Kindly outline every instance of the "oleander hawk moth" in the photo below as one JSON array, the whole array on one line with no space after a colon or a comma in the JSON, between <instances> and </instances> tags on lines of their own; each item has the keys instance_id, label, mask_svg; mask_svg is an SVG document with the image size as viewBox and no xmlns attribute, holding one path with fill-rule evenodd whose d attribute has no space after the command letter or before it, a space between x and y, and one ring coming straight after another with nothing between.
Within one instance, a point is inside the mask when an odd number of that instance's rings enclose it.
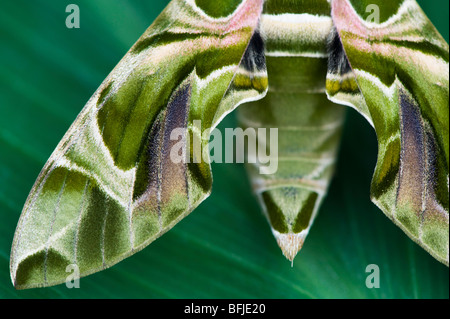
<instances>
[{"instance_id":1,"label":"oleander hawk moth","mask_svg":"<svg viewBox=\"0 0 450 319\"><path fill-rule=\"evenodd\" d=\"M345 112L347 105L357 110L374 127L378 141L378 158L370 190L372 201L411 238L438 260L449 266L449 47L414 0L394 0L387 2L368 0L172 0L161 14L137 41L92 96L44 166L27 199L17 227L12 246L10 267L13 284L19 289L54 285L65 281L67 264L76 264L83 276L102 270L139 251L170 229L199 205L211 193L212 181L210 162L196 159L192 149L195 142L207 147L209 136L198 131L195 121L212 130L223 117L238 107L238 119L242 128L278 128L278 142L259 141L258 147L265 149L278 147L277 170L272 174L261 174L261 163L256 161L246 164L251 184L283 254L292 261L302 246L325 195L333 173ZM181 142L187 161L174 162L169 155L172 148ZM375 5L379 10L379 19L367 19L366 8ZM170 133L177 128L183 129L178 141L173 140Z\"/></svg>"}]
</instances>

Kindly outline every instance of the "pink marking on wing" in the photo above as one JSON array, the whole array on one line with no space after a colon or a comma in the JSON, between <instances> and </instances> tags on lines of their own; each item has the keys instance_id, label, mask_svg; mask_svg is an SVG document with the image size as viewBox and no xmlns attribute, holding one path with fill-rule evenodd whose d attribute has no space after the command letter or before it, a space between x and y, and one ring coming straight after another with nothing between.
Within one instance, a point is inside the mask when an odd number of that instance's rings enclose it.
<instances>
[{"instance_id":1,"label":"pink marking on wing","mask_svg":"<svg viewBox=\"0 0 450 319\"><path fill-rule=\"evenodd\" d=\"M192 19L188 18L188 21L182 21L188 25L191 33L196 33L195 29L199 31L208 30L213 34L227 34L246 28L256 29L263 9L263 0L246 0L227 20L219 19L209 21L205 19L197 19L197 16ZM186 12L183 16L190 17ZM178 13L173 13L178 15Z\"/></svg>"},{"instance_id":2,"label":"pink marking on wing","mask_svg":"<svg viewBox=\"0 0 450 319\"><path fill-rule=\"evenodd\" d=\"M348 1L349 0L333 0L332 3L332 15L334 24L338 30L339 34L343 31L350 32L359 36L366 38L368 34L368 29L362 24L359 16Z\"/></svg>"},{"instance_id":3,"label":"pink marking on wing","mask_svg":"<svg viewBox=\"0 0 450 319\"><path fill-rule=\"evenodd\" d=\"M256 28L260 18L262 11L264 0L247 0L241 8L234 13L227 25L227 32L240 29L244 27Z\"/></svg>"}]
</instances>

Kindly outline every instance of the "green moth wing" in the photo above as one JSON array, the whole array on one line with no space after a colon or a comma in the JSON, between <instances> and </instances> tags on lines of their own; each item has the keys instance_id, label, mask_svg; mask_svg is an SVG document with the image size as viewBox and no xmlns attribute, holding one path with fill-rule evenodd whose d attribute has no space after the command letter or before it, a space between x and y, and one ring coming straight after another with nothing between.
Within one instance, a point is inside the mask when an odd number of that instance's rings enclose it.
<instances>
[{"instance_id":1,"label":"green moth wing","mask_svg":"<svg viewBox=\"0 0 450 319\"><path fill-rule=\"evenodd\" d=\"M19 289L54 285L64 282L67 276L66 266L76 265L83 276L102 270L139 251L172 227L203 201L211 192L212 178L209 162L195 160L198 155L190 151L194 141L205 147L210 135L199 132L194 124L198 119L203 127L211 130L228 113L241 103L262 97L267 90L267 77L262 49L262 39L257 31L263 0L223 1L218 6L208 2L173 0L133 46L96 91L63 138L40 173L27 199L17 227L11 251L10 270L13 283ZM188 160L176 162L171 159L171 150L177 142L183 145L177 154ZM175 129L182 129L177 141L170 136Z\"/></svg>"},{"instance_id":2,"label":"green moth wing","mask_svg":"<svg viewBox=\"0 0 450 319\"><path fill-rule=\"evenodd\" d=\"M327 79L327 93L332 101L353 106L372 124L376 132L379 146L378 159L371 186L371 199L385 214L411 238L437 259L448 266L449 262L449 63L449 46L430 22L416 2L412 0L392 1L378 21L363 19L366 7L374 1L355 2L346 0L333 0L332 5L332 16L335 29L330 36L330 55Z\"/></svg>"}]
</instances>

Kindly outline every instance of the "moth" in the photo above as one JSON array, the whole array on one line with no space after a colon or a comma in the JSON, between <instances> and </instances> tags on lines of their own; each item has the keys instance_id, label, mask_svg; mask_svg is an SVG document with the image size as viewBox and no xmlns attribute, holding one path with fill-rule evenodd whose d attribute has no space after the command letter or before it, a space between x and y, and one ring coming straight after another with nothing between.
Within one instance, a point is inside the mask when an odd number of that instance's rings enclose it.
<instances>
[{"instance_id":1,"label":"moth","mask_svg":"<svg viewBox=\"0 0 450 319\"><path fill-rule=\"evenodd\" d=\"M262 174L261 164L249 151L247 169L251 184L283 254L292 261L302 246L324 197L333 174L346 107L355 108L375 130L378 141L378 158L370 190L372 202L411 238L438 260L449 265L449 47L414 0L377 1L323 0L310 1L290 0L173 0L137 41L95 92L54 151L38 177L25 203L12 244L10 267L12 282L19 289L56 285L66 280L66 266L76 264L82 277L105 269L142 249L169 230L207 198L213 185L209 160L199 160L192 150L195 142L207 147L210 133L225 116L237 108L241 128L278 128L277 141L259 141L258 147L267 150L278 147L277 172ZM187 161L173 161L169 154L180 142ZM379 9L379 15L369 21L366 10L370 6ZM182 129L178 140L171 139L174 129ZM197 121L206 129L206 135L198 130Z\"/></svg>"}]
</instances>

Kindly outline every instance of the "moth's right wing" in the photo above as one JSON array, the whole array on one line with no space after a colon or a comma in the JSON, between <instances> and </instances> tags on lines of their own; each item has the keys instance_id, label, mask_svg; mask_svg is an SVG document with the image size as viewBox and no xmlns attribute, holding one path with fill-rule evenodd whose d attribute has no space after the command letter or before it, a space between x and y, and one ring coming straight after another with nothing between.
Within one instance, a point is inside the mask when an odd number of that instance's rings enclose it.
<instances>
[{"instance_id":1,"label":"moth's right wing","mask_svg":"<svg viewBox=\"0 0 450 319\"><path fill-rule=\"evenodd\" d=\"M382 14L391 13L383 21L366 21L357 10L365 9L371 4L371 0L360 0L357 5L348 0L332 0L332 17L336 31L330 38L330 60L327 81L327 93L333 101L353 106L370 122L376 131L378 142L378 159L371 186L371 199L383 212L413 240L444 264L449 265L449 55L449 46L432 24L414 0L391 1Z\"/></svg>"}]
</instances>

